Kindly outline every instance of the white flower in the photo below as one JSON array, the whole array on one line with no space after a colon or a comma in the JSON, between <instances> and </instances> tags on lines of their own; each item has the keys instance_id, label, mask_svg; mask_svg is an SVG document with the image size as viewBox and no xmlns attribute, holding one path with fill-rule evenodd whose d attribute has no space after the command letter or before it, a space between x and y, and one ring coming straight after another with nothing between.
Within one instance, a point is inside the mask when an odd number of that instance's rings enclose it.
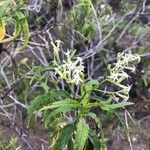
<instances>
[{"instance_id":1,"label":"white flower","mask_svg":"<svg viewBox=\"0 0 150 150\"><path fill-rule=\"evenodd\" d=\"M139 55L133 55L130 50L129 53L118 53L117 58L117 63L115 63L115 65L121 67L123 69L128 69L129 66L129 62L130 63L135 61L140 62L141 59ZM129 70L134 70L135 69L133 65L131 65L133 66L129 68Z\"/></svg>"},{"instance_id":2,"label":"white flower","mask_svg":"<svg viewBox=\"0 0 150 150\"><path fill-rule=\"evenodd\" d=\"M103 4L99 6L101 7L99 8L104 9L105 8L105 4Z\"/></svg>"},{"instance_id":3,"label":"white flower","mask_svg":"<svg viewBox=\"0 0 150 150\"><path fill-rule=\"evenodd\" d=\"M52 47L53 45L54 53L58 54L60 50L60 44L63 42L59 40L54 41L56 42L56 46L54 43L55 42L51 42Z\"/></svg>"},{"instance_id":4,"label":"white flower","mask_svg":"<svg viewBox=\"0 0 150 150\"><path fill-rule=\"evenodd\" d=\"M73 62L71 58L73 57L74 51L73 52L69 51L65 53L66 57L66 60L63 60L59 67L55 68L55 74L58 74L60 79L64 79L67 83L72 83L78 85L83 82L84 74L84 66L82 58L78 57L77 56Z\"/></svg>"},{"instance_id":5,"label":"white flower","mask_svg":"<svg viewBox=\"0 0 150 150\"><path fill-rule=\"evenodd\" d=\"M114 84L120 88L122 89L116 92L112 94L114 95L111 95L115 101L118 101L119 99L123 99L123 101L127 101L129 97L129 92L131 88L132 85L127 85L127 86L122 84L122 80L123 81L129 78L130 77L125 71L126 69L131 71L134 72L135 70L135 66L131 63L135 62L139 62L140 61L140 57L138 55L133 55L131 52L127 53L118 53L117 58L117 62L113 65L115 66L109 65L108 68L110 72L110 75L107 77L108 81L112 82Z\"/></svg>"}]
</instances>

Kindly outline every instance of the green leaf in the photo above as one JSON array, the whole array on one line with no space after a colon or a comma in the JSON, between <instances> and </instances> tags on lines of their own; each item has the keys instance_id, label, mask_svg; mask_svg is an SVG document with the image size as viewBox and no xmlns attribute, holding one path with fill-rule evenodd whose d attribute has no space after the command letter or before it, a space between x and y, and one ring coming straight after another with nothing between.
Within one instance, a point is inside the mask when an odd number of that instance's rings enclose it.
<instances>
[{"instance_id":1,"label":"green leaf","mask_svg":"<svg viewBox=\"0 0 150 150\"><path fill-rule=\"evenodd\" d=\"M54 121L50 122L50 126L47 127L49 128L54 128L58 127L63 124L66 124L66 120L67 121L64 117L61 116L56 118L55 117Z\"/></svg>"},{"instance_id":2,"label":"green leaf","mask_svg":"<svg viewBox=\"0 0 150 150\"><path fill-rule=\"evenodd\" d=\"M33 120L34 112L39 110L39 109L45 105L48 105L50 102L50 93L42 95L40 95L36 97L36 98L31 101L31 104L28 109L28 115L29 113L28 117L28 119L29 125Z\"/></svg>"},{"instance_id":3,"label":"green leaf","mask_svg":"<svg viewBox=\"0 0 150 150\"><path fill-rule=\"evenodd\" d=\"M65 99L67 100L63 100L61 101L55 102L47 106L45 106L38 111L40 112L44 110L56 108L61 107L69 107L76 108L80 106L80 105L77 101L70 99Z\"/></svg>"},{"instance_id":4,"label":"green leaf","mask_svg":"<svg viewBox=\"0 0 150 150\"><path fill-rule=\"evenodd\" d=\"M16 19L20 22L24 19L26 19L26 16L20 11L16 11Z\"/></svg>"},{"instance_id":5,"label":"green leaf","mask_svg":"<svg viewBox=\"0 0 150 150\"><path fill-rule=\"evenodd\" d=\"M96 123L101 126L101 124L100 120L95 113L90 112L85 115L88 116L95 120Z\"/></svg>"},{"instance_id":6,"label":"green leaf","mask_svg":"<svg viewBox=\"0 0 150 150\"><path fill-rule=\"evenodd\" d=\"M41 82L41 85L44 90L44 93L48 93L49 91L49 86L47 85L47 81L43 82Z\"/></svg>"},{"instance_id":7,"label":"green leaf","mask_svg":"<svg viewBox=\"0 0 150 150\"><path fill-rule=\"evenodd\" d=\"M97 115L91 112L86 115L88 116L95 120L95 121L97 125L100 129L102 131L98 132L100 133L100 137L102 138L99 139L100 145L99 149L101 150L105 150L106 148L106 144L104 135L101 122L100 123L100 118L97 117ZM92 141L95 142L96 142L96 141ZM94 134L94 133L93 132L93 134ZM96 137L95 136L95 138L96 138ZM94 139L93 138L93 140L94 140ZM97 141L97 142L98 142L99 141ZM95 144L96 144L97 143L95 143Z\"/></svg>"},{"instance_id":8,"label":"green leaf","mask_svg":"<svg viewBox=\"0 0 150 150\"><path fill-rule=\"evenodd\" d=\"M19 21L22 27L22 30L24 34L24 42L22 46L16 49L18 51L19 51L25 48L26 47L29 40L29 27L26 15L25 15L20 11L17 12L19 20Z\"/></svg>"},{"instance_id":9,"label":"green leaf","mask_svg":"<svg viewBox=\"0 0 150 150\"><path fill-rule=\"evenodd\" d=\"M87 139L88 139L89 127L85 122L83 122L82 118L77 125L77 133L74 145L74 150L83 150Z\"/></svg>"},{"instance_id":10,"label":"green leaf","mask_svg":"<svg viewBox=\"0 0 150 150\"><path fill-rule=\"evenodd\" d=\"M0 18L4 16L5 14L6 16L6 12L7 13L12 9L10 8L14 7L13 2L12 4L12 0L4 0L6 1L1 1L0 4Z\"/></svg>"},{"instance_id":11,"label":"green leaf","mask_svg":"<svg viewBox=\"0 0 150 150\"><path fill-rule=\"evenodd\" d=\"M31 104L28 109L29 117L28 121L30 125L31 121L32 122L35 110L36 111L37 111L45 106L46 106L55 101L57 101L61 100L65 98L70 98L70 95L64 90L51 90L50 92L43 95L40 95L36 97L36 98L31 101Z\"/></svg>"},{"instance_id":12,"label":"green leaf","mask_svg":"<svg viewBox=\"0 0 150 150\"><path fill-rule=\"evenodd\" d=\"M58 89L60 90L55 89L51 91L51 96L55 99L60 100L64 99L71 98L70 94L66 91L64 90Z\"/></svg>"},{"instance_id":13,"label":"green leaf","mask_svg":"<svg viewBox=\"0 0 150 150\"><path fill-rule=\"evenodd\" d=\"M107 100L103 98L98 96L91 96L92 101L93 100L100 101L105 101Z\"/></svg>"},{"instance_id":14,"label":"green leaf","mask_svg":"<svg viewBox=\"0 0 150 150\"><path fill-rule=\"evenodd\" d=\"M87 104L86 107L87 108L95 107L102 106L109 104L112 100L110 97L108 100L98 102L90 103Z\"/></svg>"},{"instance_id":15,"label":"green leaf","mask_svg":"<svg viewBox=\"0 0 150 150\"><path fill-rule=\"evenodd\" d=\"M84 104L88 102L90 98L91 94L91 92L99 86L99 82L96 80L90 80L90 81L83 85L82 84L81 91L82 103Z\"/></svg>"},{"instance_id":16,"label":"green leaf","mask_svg":"<svg viewBox=\"0 0 150 150\"><path fill-rule=\"evenodd\" d=\"M73 141L70 137L70 139L68 143L68 150L73 150Z\"/></svg>"},{"instance_id":17,"label":"green leaf","mask_svg":"<svg viewBox=\"0 0 150 150\"><path fill-rule=\"evenodd\" d=\"M70 124L66 126L60 131L57 141L56 139L56 142L53 148L51 149L56 150L64 150L66 145L67 145L72 135L74 128L74 124Z\"/></svg>"},{"instance_id":18,"label":"green leaf","mask_svg":"<svg viewBox=\"0 0 150 150\"><path fill-rule=\"evenodd\" d=\"M122 103L112 104L108 105L110 104L102 105L100 105L101 109L108 111L110 111L114 109L121 108L122 108L129 105L133 105L135 103L127 102L120 102Z\"/></svg>"},{"instance_id":19,"label":"green leaf","mask_svg":"<svg viewBox=\"0 0 150 150\"><path fill-rule=\"evenodd\" d=\"M65 106L64 107L60 107L53 111L48 114L49 115L44 116L44 123L46 128L47 126L50 121L52 117L55 118L57 114L61 113L65 113L70 111L73 110L71 107Z\"/></svg>"},{"instance_id":20,"label":"green leaf","mask_svg":"<svg viewBox=\"0 0 150 150\"><path fill-rule=\"evenodd\" d=\"M91 142L94 148L94 150L100 150L101 148L100 149L101 145L100 140L96 133L94 132L95 131L89 130L89 139Z\"/></svg>"}]
</instances>

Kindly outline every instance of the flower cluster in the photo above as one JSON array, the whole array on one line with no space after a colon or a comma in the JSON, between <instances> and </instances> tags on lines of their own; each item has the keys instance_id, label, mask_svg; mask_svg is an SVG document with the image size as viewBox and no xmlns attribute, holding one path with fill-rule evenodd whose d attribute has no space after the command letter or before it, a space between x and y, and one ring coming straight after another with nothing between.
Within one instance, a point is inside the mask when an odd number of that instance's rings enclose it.
<instances>
[{"instance_id":1,"label":"flower cluster","mask_svg":"<svg viewBox=\"0 0 150 150\"><path fill-rule=\"evenodd\" d=\"M129 70L133 72L135 71L135 67L133 63L135 62L139 62L140 61L140 57L138 55L134 55L130 52L128 53L118 53L117 58L117 63L115 63L113 67L110 65L109 64L108 68L110 72L110 75L107 77L108 81L112 82L112 83L121 88L122 89L118 91L113 93L112 91L111 96L117 101L121 98L125 101L127 101L129 97L129 92L131 88L131 85L126 85L128 86L122 85L122 81L123 81L129 78L129 76L125 71L125 70Z\"/></svg>"},{"instance_id":2,"label":"flower cluster","mask_svg":"<svg viewBox=\"0 0 150 150\"><path fill-rule=\"evenodd\" d=\"M84 66L83 61L81 57L75 57L73 61L73 59L75 52L76 51L70 51L68 50L65 54L64 52L65 58L65 59L60 62L60 61L58 63L58 60L60 60L58 57L59 53L59 48L58 48L60 43L57 42L58 45L56 46L53 44L52 43L54 50L54 55L55 53L54 58L55 56L54 61L53 63L58 67L55 67L55 74L56 74L60 77L58 78L64 80L68 83L74 84L76 85L80 85L78 84L83 83L84 73Z\"/></svg>"},{"instance_id":3,"label":"flower cluster","mask_svg":"<svg viewBox=\"0 0 150 150\"><path fill-rule=\"evenodd\" d=\"M84 68L82 58L78 57L77 57L75 61L70 60L72 59L63 60L63 63L59 66L56 68L55 69L56 74L58 74L60 79L64 79L67 83L73 83L77 85L78 85L83 82L84 72L83 74Z\"/></svg>"},{"instance_id":4,"label":"flower cluster","mask_svg":"<svg viewBox=\"0 0 150 150\"><path fill-rule=\"evenodd\" d=\"M139 63L141 59L139 55L134 54L134 56L131 52L130 50L128 53L118 53L117 59L117 63L115 65L121 68L122 69L127 69L132 71L133 72L135 71L135 67L133 64L130 68L130 63L134 62Z\"/></svg>"},{"instance_id":5,"label":"flower cluster","mask_svg":"<svg viewBox=\"0 0 150 150\"><path fill-rule=\"evenodd\" d=\"M101 4L100 7L100 15L101 17L100 18L103 23L107 23L109 21L110 17L110 13L108 9L108 6L105 4Z\"/></svg>"}]
</instances>

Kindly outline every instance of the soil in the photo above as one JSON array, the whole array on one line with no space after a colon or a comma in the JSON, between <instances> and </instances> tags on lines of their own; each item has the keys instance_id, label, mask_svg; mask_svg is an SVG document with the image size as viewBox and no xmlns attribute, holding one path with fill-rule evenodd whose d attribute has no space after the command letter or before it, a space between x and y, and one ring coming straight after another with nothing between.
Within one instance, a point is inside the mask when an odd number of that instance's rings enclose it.
<instances>
[{"instance_id":1,"label":"soil","mask_svg":"<svg viewBox=\"0 0 150 150\"><path fill-rule=\"evenodd\" d=\"M142 119L138 121L137 120L137 124L134 129L132 127L132 135L131 133L130 137L132 144L132 146L133 150L149 150L150 148L150 117L146 117ZM131 149L130 145L128 141L123 134L122 130L119 126L113 133L112 137L111 138L111 143L108 147L108 150L131 150Z\"/></svg>"},{"instance_id":2,"label":"soil","mask_svg":"<svg viewBox=\"0 0 150 150\"><path fill-rule=\"evenodd\" d=\"M131 129L130 137L132 145L132 149L135 150L149 150L150 148L150 99L146 100L142 100L138 101L135 105L128 110L131 115L133 118L135 123L134 124ZM112 132L110 135L112 135L109 140L108 150L131 150L131 147L128 141L123 132L123 129L118 125ZM128 122L132 122L130 118Z\"/></svg>"},{"instance_id":3,"label":"soil","mask_svg":"<svg viewBox=\"0 0 150 150\"><path fill-rule=\"evenodd\" d=\"M50 145L49 146L47 132L42 126L42 125L40 121L36 121L34 129L28 128L27 125L27 119L24 120L23 125L23 130L18 127L12 124L10 121L6 120L2 117L0 119L0 130L4 139L6 139L6 142L9 142L13 137L17 137L18 141L18 145L21 145L21 150L31 150L29 149L38 150L48 150ZM145 100L137 101L137 102L133 107L129 108L129 112L133 118L136 124L135 123L131 130L130 137L131 141L133 150L149 150L150 148L150 98L149 100ZM108 149L109 150L131 150L131 146L128 141L123 131L123 129L119 124L112 130L107 129ZM18 118L17 120L18 124L21 122ZM133 121L129 119L129 123Z\"/></svg>"},{"instance_id":4,"label":"soil","mask_svg":"<svg viewBox=\"0 0 150 150\"><path fill-rule=\"evenodd\" d=\"M11 125L13 124L10 121L6 120L2 120L2 118L0 118L0 131L1 135L6 143L10 143L8 142L13 138L17 138L17 142L20 147L21 145L21 150L48 150L49 148L49 144L46 130L43 128L40 122L36 122L33 129L27 127L27 121L26 119L24 123L22 128L19 127L19 120L17 120L18 124L18 125Z\"/></svg>"}]
</instances>

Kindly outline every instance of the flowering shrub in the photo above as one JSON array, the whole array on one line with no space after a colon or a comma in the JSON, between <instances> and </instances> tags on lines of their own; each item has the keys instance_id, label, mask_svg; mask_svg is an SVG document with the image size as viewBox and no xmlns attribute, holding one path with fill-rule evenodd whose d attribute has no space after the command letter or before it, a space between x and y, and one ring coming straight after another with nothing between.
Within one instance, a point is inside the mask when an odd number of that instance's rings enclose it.
<instances>
[{"instance_id":1,"label":"flowering shrub","mask_svg":"<svg viewBox=\"0 0 150 150\"><path fill-rule=\"evenodd\" d=\"M51 130L50 134L50 138L51 148L54 150L62 149L62 150L66 147L69 149L79 150L83 150L90 140L95 150L105 150L106 148L105 140L101 120L96 112L95 113L91 111L91 108L98 108L104 113L105 111L112 112L119 108L123 108L126 106L134 104L127 101L129 97L129 92L131 88L131 85L123 85L122 81L126 80L129 76L125 71L127 69L135 72L135 68L133 64L140 61L140 57L137 55L133 55L131 52L127 53L119 53L117 57L117 63L108 66L109 71L109 75L101 82L92 78L89 82L85 77L84 66L83 59L79 57L74 57L76 51L68 51L64 54L64 58L62 61L60 58L60 41L56 41L56 46L53 42L52 45L54 50L54 54L52 66L54 67L50 68L54 71L57 76L56 79L60 82L65 82L65 84L68 84L68 89L64 90L57 87L51 90L47 94L43 95L37 97L33 100L29 109L29 124L33 117L34 111L37 118L44 110L44 121L45 127ZM104 84L106 82L110 82L121 89L115 91L111 91L99 89L100 85ZM95 96L95 91L99 91L107 94L107 98L104 100L98 95ZM93 129L88 121L87 122L88 118L92 118L94 123L98 128ZM73 90L68 90L73 87L79 87L76 89Z\"/></svg>"},{"instance_id":2,"label":"flowering shrub","mask_svg":"<svg viewBox=\"0 0 150 150\"><path fill-rule=\"evenodd\" d=\"M117 117L125 130L129 129L126 110L124 114L122 110L133 103L129 102L129 92L132 86L127 80L130 78L130 72L136 71L136 65L140 60L140 56L130 53L119 53L114 64L110 64L106 69L106 63L111 61L113 56L118 52L133 50L141 54L142 58L149 56L149 53L143 54L150 51L147 46L148 24L147 9L149 6L146 1L136 2L126 1L125 3L119 2L117 7L116 2L90 0L50 0L46 1L42 0L0 0L0 75L1 101L1 115L11 121L11 122L18 118L22 118L26 117L26 111L24 111L29 105L29 126L38 117L42 118L45 127L49 131L51 148L54 149L89 149L89 145L93 145L95 150L106 149L106 142L105 133L102 128L108 128L109 124L110 116ZM141 83L140 87L149 87L149 73L141 78ZM65 50L61 45L61 41L51 42L53 48L50 52L49 42L57 38L63 40L65 47L69 47L72 50ZM14 128L18 131L23 131L23 121L14 124ZM30 29L30 41L28 44L28 49L20 52L14 51L25 48L29 39L29 30L27 18L29 19ZM136 78L142 74L145 69L143 62L138 67L138 73ZM125 117L125 122L122 121L120 117ZM29 144L27 149L32 149ZM28 144L23 138L22 141ZM140 88L139 91L144 91ZM79 57L77 57L76 51Z\"/></svg>"}]
</instances>

